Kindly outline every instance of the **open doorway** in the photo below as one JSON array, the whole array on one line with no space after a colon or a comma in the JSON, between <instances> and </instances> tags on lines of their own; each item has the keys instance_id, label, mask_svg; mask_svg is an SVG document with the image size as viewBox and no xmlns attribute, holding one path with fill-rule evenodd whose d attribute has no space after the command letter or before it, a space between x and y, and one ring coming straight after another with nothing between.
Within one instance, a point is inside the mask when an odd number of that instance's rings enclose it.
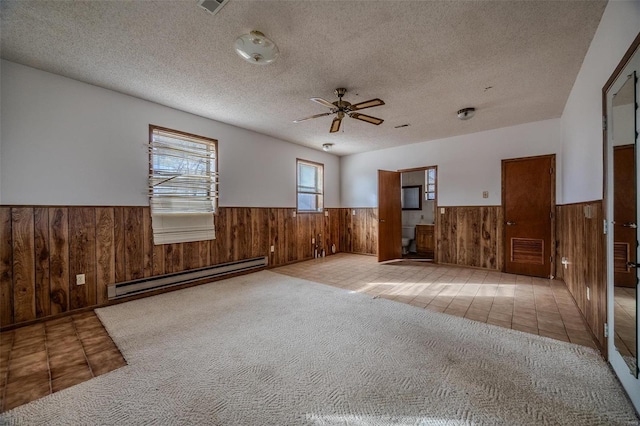
<instances>
[{"instance_id":1,"label":"open doorway","mask_svg":"<svg viewBox=\"0 0 640 426\"><path fill-rule=\"evenodd\" d=\"M435 257L435 217L437 202L437 166L430 166L420 168L401 170L402 204L402 259L409 259L433 261Z\"/></svg>"}]
</instances>

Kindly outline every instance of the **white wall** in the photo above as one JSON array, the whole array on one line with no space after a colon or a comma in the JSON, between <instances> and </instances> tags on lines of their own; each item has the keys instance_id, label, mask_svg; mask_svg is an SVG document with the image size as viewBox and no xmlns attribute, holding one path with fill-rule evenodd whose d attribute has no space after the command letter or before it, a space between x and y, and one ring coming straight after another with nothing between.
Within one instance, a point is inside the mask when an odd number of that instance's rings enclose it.
<instances>
[{"instance_id":1,"label":"white wall","mask_svg":"<svg viewBox=\"0 0 640 426\"><path fill-rule=\"evenodd\" d=\"M0 179L2 204L74 205L148 205L146 194L148 163L147 143L149 123L217 139L219 148L220 206L279 207L296 207L296 157L325 164L325 207L339 207L339 157L139 99L3 60L1 64L1 132Z\"/></svg>"},{"instance_id":2,"label":"white wall","mask_svg":"<svg viewBox=\"0 0 640 426\"><path fill-rule=\"evenodd\" d=\"M602 88L614 70L640 29L640 1L609 1L568 99L561 119L563 143L562 183L563 203L570 203L603 199L603 167L602 110Z\"/></svg>"},{"instance_id":3,"label":"white wall","mask_svg":"<svg viewBox=\"0 0 640 426\"><path fill-rule=\"evenodd\" d=\"M560 138L560 119L554 119L448 138L419 143L365 153L341 157L341 203L343 207L377 207L377 169L395 170L438 165L437 190L438 206L501 205L501 159L550 154L556 154L557 165L561 165ZM482 191L489 191L489 198L482 199ZM474 119L481 119L481 110Z\"/></svg>"}]
</instances>

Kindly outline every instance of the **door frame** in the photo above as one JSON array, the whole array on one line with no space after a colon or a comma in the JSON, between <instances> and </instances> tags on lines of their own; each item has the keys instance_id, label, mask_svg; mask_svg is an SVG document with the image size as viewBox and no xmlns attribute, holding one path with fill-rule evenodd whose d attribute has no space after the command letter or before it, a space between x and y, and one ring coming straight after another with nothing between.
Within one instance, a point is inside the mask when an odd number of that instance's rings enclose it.
<instances>
[{"instance_id":1,"label":"door frame","mask_svg":"<svg viewBox=\"0 0 640 426\"><path fill-rule=\"evenodd\" d=\"M611 125L611 119L608 101L608 94L611 89L630 63L640 46L640 32L639 32L602 88L602 104L603 124L602 128L603 154L603 205L605 231L602 237L605 248L605 255L600 266L604 269L606 286L604 301L606 309L604 324L597 324L606 330L608 335L603 353L604 357L608 361L636 408L640 407L640 379L634 377L628 373L628 367L620 355L615 349L614 339L615 335L613 284L613 234L611 230L613 226L613 182L612 178L613 166L613 156L609 146L609 140Z\"/></svg>"},{"instance_id":2,"label":"door frame","mask_svg":"<svg viewBox=\"0 0 640 426\"><path fill-rule=\"evenodd\" d=\"M400 169L396 171L402 174L403 173L419 171L425 171L428 169L436 169L436 196L434 208L434 253L432 263L437 265L438 261L438 249L439 233L437 216L438 212L439 188L438 190L439 185L438 166L436 165L430 165L432 166L416 167L418 168Z\"/></svg>"},{"instance_id":3,"label":"door frame","mask_svg":"<svg viewBox=\"0 0 640 426\"><path fill-rule=\"evenodd\" d=\"M503 222L500 231L502 235L499 239L503 245L503 265L502 272L506 272L507 259L510 253L506 239L506 211L505 200L506 196L505 191L505 164L512 162L545 158L550 158L551 162L551 206L552 210L550 215L551 225L551 234L550 238L551 248L550 252L551 256L550 268L548 278L553 280L555 273L556 258L557 253L556 228L556 191L557 181L556 158L556 153L515 158L503 159L501 161L501 203Z\"/></svg>"}]
</instances>

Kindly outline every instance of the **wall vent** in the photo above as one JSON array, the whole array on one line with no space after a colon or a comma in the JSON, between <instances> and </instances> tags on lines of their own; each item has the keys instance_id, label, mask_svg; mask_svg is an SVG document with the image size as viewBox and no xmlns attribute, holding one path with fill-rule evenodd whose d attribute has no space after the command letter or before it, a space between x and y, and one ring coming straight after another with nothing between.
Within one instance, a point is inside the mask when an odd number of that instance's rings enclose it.
<instances>
[{"instance_id":1,"label":"wall vent","mask_svg":"<svg viewBox=\"0 0 640 426\"><path fill-rule=\"evenodd\" d=\"M213 15L214 15L219 12L222 8L229 0L198 0L198 5L209 12Z\"/></svg>"},{"instance_id":2,"label":"wall vent","mask_svg":"<svg viewBox=\"0 0 640 426\"><path fill-rule=\"evenodd\" d=\"M112 300L134 295L155 290L179 285L206 279L210 279L238 272L244 272L265 267L269 264L267 256L227 263L176 273L118 283L108 286L108 299Z\"/></svg>"}]
</instances>

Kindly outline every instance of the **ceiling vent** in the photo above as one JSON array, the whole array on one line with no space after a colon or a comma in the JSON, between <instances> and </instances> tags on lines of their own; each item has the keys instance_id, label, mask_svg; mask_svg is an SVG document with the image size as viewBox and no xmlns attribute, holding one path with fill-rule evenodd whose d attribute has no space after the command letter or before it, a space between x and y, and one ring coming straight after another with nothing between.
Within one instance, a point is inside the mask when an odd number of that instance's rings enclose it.
<instances>
[{"instance_id":1,"label":"ceiling vent","mask_svg":"<svg viewBox=\"0 0 640 426\"><path fill-rule=\"evenodd\" d=\"M229 0L198 0L198 5L209 12L213 15L217 14L222 8Z\"/></svg>"}]
</instances>

